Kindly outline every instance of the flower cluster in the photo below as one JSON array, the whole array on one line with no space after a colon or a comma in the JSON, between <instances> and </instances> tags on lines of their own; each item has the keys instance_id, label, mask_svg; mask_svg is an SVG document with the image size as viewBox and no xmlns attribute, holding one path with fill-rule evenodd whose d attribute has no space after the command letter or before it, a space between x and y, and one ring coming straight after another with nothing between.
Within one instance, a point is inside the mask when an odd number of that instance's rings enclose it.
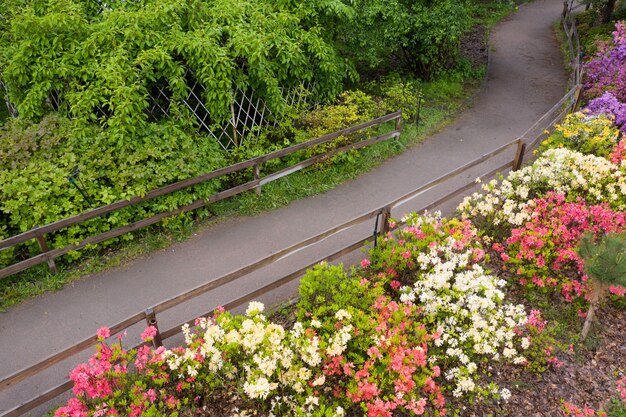
<instances>
[{"instance_id":1,"label":"flower cluster","mask_svg":"<svg viewBox=\"0 0 626 417\"><path fill-rule=\"evenodd\" d=\"M478 262L484 259L485 253L479 243L476 230L468 220L445 220L436 215L421 216L410 214L402 220L407 226L397 232L395 238L390 235L376 248L371 253L371 265L379 270L375 280L389 286L389 291L405 306L419 306L426 330L434 335L429 361L438 365L447 386L455 397L468 396L500 396L501 392L495 384L484 384L480 382L482 363L503 360L517 364L526 364L527 360L522 353L530 344L530 340L522 336L520 331L527 321L523 306L504 303L504 291L505 281L487 273Z\"/></svg>"},{"instance_id":2,"label":"flower cluster","mask_svg":"<svg viewBox=\"0 0 626 417\"><path fill-rule=\"evenodd\" d=\"M553 289L559 291L568 301L572 301L577 297L585 297L588 293L587 277L584 273L584 264L576 251L582 236L587 233L599 236L623 230L626 225L626 212L614 212L606 204L590 205L580 198L575 202L567 202L564 194L548 193L547 197L533 200L526 208L529 220L522 226L512 230L504 245L494 244L494 249L500 253L500 257L515 273L522 285L548 290Z\"/></svg>"},{"instance_id":3,"label":"flower cluster","mask_svg":"<svg viewBox=\"0 0 626 417\"><path fill-rule=\"evenodd\" d=\"M251 302L244 318L219 310L213 317L197 319L195 329L183 325L186 347L152 349L147 344L136 350L125 351L119 343L109 347L102 339L108 335L108 329L99 329L100 344L97 353L85 364L78 365L71 373L76 397L57 410L55 417L67 417L111 415L167 415L184 405L192 409L201 407L201 401L221 389L237 393L244 404L249 404L250 411L271 407L270 415L316 415L321 396L330 396L334 387L325 383L323 364L342 356L354 332L350 314L343 310L337 311L330 331L322 332L297 322L290 331L267 320L263 314L263 303ZM143 333L144 340L152 340L156 329L148 327ZM323 409L323 415L343 416L342 407L335 407L332 414ZM135 372L128 372L129 365L134 365Z\"/></svg>"},{"instance_id":4,"label":"flower cluster","mask_svg":"<svg viewBox=\"0 0 626 417\"><path fill-rule=\"evenodd\" d=\"M626 25L623 21L616 24L616 29L613 33L612 42L599 44L597 52L589 62L585 64L585 73L583 83L585 94L589 99L602 96L607 91L611 91L616 98L622 103L626 102Z\"/></svg>"},{"instance_id":5,"label":"flower cluster","mask_svg":"<svg viewBox=\"0 0 626 417\"><path fill-rule=\"evenodd\" d=\"M612 163L616 165L621 166L625 163L626 159L626 140L621 140L613 149L609 157L609 159Z\"/></svg>"},{"instance_id":6,"label":"flower cluster","mask_svg":"<svg viewBox=\"0 0 626 417\"><path fill-rule=\"evenodd\" d=\"M380 296L372 307L372 327L367 334L370 343L357 364L350 362L340 362L336 365L330 363L328 367L331 374L344 374L347 378L347 398L354 403L361 403L368 416L391 417L395 411L403 410L418 415L446 415L445 402L441 389L434 380L440 375L440 368L429 361L429 344L433 338L421 322L420 309L416 306L403 304L393 301L387 296Z\"/></svg>"},{"instance_id":7,"label":"flower cluster","mask_svg":"<svg viewBox=\"0 0 626 417\"><path fill-rule=\"evenodd\" d=\"M564 417L606 417L607 415L606 413L601 411L596 414L596 411L590 407L586 406L580 408L573 404L564 401L562 408Z\"/></svg>"},{"instance_id":8,"label":"flower cluster","mask_svg":"<svg viewBox=\"0 0 626 417\"><path fill-rule=\"evenodd\" d=\"M562 123L554 126L554 131L541 145L539 152L552 148L564 147L585 154L592 154L598 156L607 157L619 140L620 132L613 125L613 120L606 115L600 112L591 113L589 110L584 112L578 112L567 115ZM599 110L599 107L594 104L598 99L591 103L589 109ZM626 105L623 110L625 110L624 117L626 122Z\"/></svg>"},{"instance_id":9,"label":"flower cluster","mask_svg":"<svg viewBox=\"0 0 626 417\"><path fill-rule=\"evenodd\" d=\"M592 115L604 115L611 119L613 123L622 133L626 133L626 103L620 102L611 91L606 91L603 95L590 101L585 109L585 113Z\"/></svg>"},{"instance_id":10,"label":"flower cluster","mask_svg":"<svg viewBox=\"0 0 626 417\"><path fill-rule=\"evenodd\" d=\"M586 155L563 148L546 150L532 165L511 173L499 183L494 180L482 186L482 193L475 193L464 199L457 209L463 218L468 218L489 235L498 235L512 226L523 226L530 218L530 212L525 208L535 198L544 197L550 192L566 195L566 201L575 201L581 197L590 204L608 203L613 210L626 210L626 182L623 171L606 159L593 155Z\"/></svg>"},{"instance_id":11,"label":"flower cluster","mask_svg":"<svg viewBox=\"0 0 626 417\"><path fill-rule=\"evenodd\" d=\"M173 387L163 384L171 377L164 364L165 348L154 349L144 346L137 350L125 351L120 341L109 346L104 340L110 336L110 329L103 327L96 332L100 343L97 347L97 352L85 363L80 364L71 371L70 378L74 383L73 392L76 396L68 401L67 405L59 408L55 413L55 417L120 416L125 415L135 417L146 414L163 415L174 413L181 408L181 395ZM133 365L138 373L128 371Z\"/></svg>"}]
</instances>

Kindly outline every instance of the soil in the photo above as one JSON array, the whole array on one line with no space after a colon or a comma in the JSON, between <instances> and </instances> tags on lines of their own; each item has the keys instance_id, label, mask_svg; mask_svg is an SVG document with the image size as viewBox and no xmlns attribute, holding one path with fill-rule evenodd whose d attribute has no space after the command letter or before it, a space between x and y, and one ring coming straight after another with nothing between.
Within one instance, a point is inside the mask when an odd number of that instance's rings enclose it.
<instances>
[{"instance_id":1,"label":"soil","mask_svg":"<svg viewBox=\"0 0 626 417\"><path fill-rule=\"evenodd\" d=\"M485 26L480 25L475 27L462 38L460 44L461 57L469 61L473 70L478 70L486 66L488 62L488 53L487 30Z\"/></svg>"},{"instance_id":2,"label":"soil","mask_svg":"<svg viewBox=\"0 0 626 417\"><path fill-rule=\"evenodd\" d=\"M478 404L466 407L462 413L463 417L496 416L527 417L551 417L563 415L561 409L562 400L582 408L585 404L596 410L606 410L610 408L611 399L617 397L615 382L626 373L626 348L625 337L626 333L625 310L607 306L600 310L598 315L601 319L601 329L593 348L575 351L567 351L557 356L564 364L558 368L552 367L542 374L533 374L516 367L508 366L495 367L492 380L502 387L508 387L513 395L507 402Z\"/></svg>"}]
</instances>

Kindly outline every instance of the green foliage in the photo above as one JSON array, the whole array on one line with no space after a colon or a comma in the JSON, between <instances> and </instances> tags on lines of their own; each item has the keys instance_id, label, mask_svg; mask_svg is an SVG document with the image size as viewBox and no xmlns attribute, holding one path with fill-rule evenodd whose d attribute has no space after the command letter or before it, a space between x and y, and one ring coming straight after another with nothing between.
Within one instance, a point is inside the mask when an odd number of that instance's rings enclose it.
<instances>
[{"instance_id":1,"label":"green foliage","mask_svg":"<svg viewBox=\"0 0 626 417\"><path fill-rule=\"evenodd\" d=\"M455 63L460 39L470 22L466 2L451 0L434 1L430 0L409 1L405 0L366 0L355 4L358 19L342 28L342 52L356 62L358 68L365 69L402 67L419 76L430 79L440 74Z\"/></svg>"},{"instance_id":2,"label":"green foliage","mask_svg":"<svg viewBox=\"0 0 626 417\"><path fill-rule=\"evenodd\" d=\"M335 266L324 263L314 267L307 272L300 282L299 289L300 300L297 306L297 318L301 321L307 319L307 315L319 319L326 317L331 317L341 308L353 313L358 310L367 311L377 298L385 293L382 287L373 287L369 282L361 284L359 275L354 270L349 276L344 270L342 265Z\"/></svg>"},{"instance_id":3,"label":"green foliage","mask_svg":"<svg viewBox=\"0 0 626 417\"><path fill-rule=\"evenodd\" d=\"M164 88L172 101L169 115L179 117L184 114L182 103L195 81L200 81L206 89L201 95L214 123L219 123L229 116L231 96L235 86L254 88L274 112L281 113L285 104L279 87L293 86L303 81L315 81L318 94L331 97L339 91L348 67L338 55L320 25L324 17L349 18L349 10L337 1L325 0L294 4L288 1L249 0L245 1L219 0L210 1L150 0L139 2L114 2L100 10L91 3L77 0L40 0L14 11L8 24L7 35L2 38L4 51L0 57L0 69L21 115L28 118L42 116L50 111L50 94L58 94L65 110L84 123L97 121L111 129L120 140L128 139L148 123L146 111L149 104L146 95L156 87ZM186 74L187 69L193 70L193 75Z\"/></svg>"},{"instance_id":4,"label":"green foliage","mask_svg":"<svg viewBox=\"0 0 626 417\"><path fill-rule=\"evenodd\" d=\"M154 123L141 135L136 135L134 142L121 144L112 140L112 136L98 128L91 128L85 138L73 134L75 125L64 118L50 114L37 124L31 124L21 119L12 120L0 129L0 183L4 184L0 198L0 234L9 236L86 211L91 207L77 189L70 184L67 177L78 169L80 171L78 185L83 187L96 206L102 205L144 194L152 189L213 170L223 164L223 154L216 142L183 130L173 122ZM217 180L115 212L101 218L93 219L79 226L72 226L48 237L48 243L53 247L59 247L155 214L171 210L217 192L219 184ZM12 254L3 250L0 264L6 264ZM125 235L123 239L131 239L132 235Z\"/></svg>"},{"instance_id":5,"label":"green foliage","mask_svg":"<svg viewBox=\"0 0 626 417\"><path fill-rule=\"evenodd\" d=\"M585 271L594 281L603 285L615 285L626 286L626 234L612 234L601 236L599 240L596 242L593 235L587 234L583 236L578 250L579 254L585 263Z\"/></svg>"}]
</instances>

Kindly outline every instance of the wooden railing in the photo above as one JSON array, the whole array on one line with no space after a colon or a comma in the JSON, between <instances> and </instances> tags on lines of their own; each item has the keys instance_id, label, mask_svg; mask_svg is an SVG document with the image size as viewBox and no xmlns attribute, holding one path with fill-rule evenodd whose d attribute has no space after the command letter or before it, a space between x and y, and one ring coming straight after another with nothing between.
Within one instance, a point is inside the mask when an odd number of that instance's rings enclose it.
<instances>
[{"instance_id":1,"label":"wooden railing","mask_svg":"<svg viewBox=\"0 0 626 417\"><path fill-rule=\"evenodd\" d=\"M582 62L582 51L579 36L577 31L576 22L573 11L582 5L574 6L574 0L564 0L564 9L561 18L562 25L567 39L570 56L570 66L572 73L572 81L573 85L580 85L582 82L583 71Z\"/></svg>"},{"instance_id":2,"label":"wooden railing","mask_svg":"<svg viewBox=\"0 0 626 417\"><path fill-rule=\"evenodd\" d=\"M38 242L41 253L0 270L0 279L4 278L33 266L46 262L54 273L57 269L53 259L71 252L114 238L159 222L164 219L188 212L251 190L261 193L261 186L320 162L339 153L357 149L400 136L402 113L399 111L295 145L216 170L200 176L180 181L151 191L142 196L120 201L42 226L27 231L0 241L0 251L34 239ZM162 196L227 175L242 171L252 167L254 174L254 180L228 189L168 212L160 213L148 218L89 237L79 242L50 250L46 241L46 235L100 216ZM260 171L261 164L322 144L330 142L341 136L346 136L365 129L381 125L390 121L395 121L395 129L388 133L346 145L309 158L297 164L262 177Z\"/></svg>"},{"instance_id":3,"label":"wooden railing","mask_svg":"<svg viewBox=\"0 0 626 417\"><path fill-rule=\"evenodd\" d=\"M302 276L306 270L323 261L331 262L362 247L369 241L375 240L377 236L386 234L388 230L388 220L392 210L434 189L448 180L459 177L464 173L502 154L508 150L515 149L514 155L512 159L483 173L480 177L486 179L508 169L516 170L520 168L525 157L536 143L546 134L546 129L576 107L579 86L577 85L520 137L470 161L463 165L376 209L362 214L342 224L331 228L317 235L283 249L269 256L259 260L137 313L110 327L111 334L120 333L131 326L143 321L158 328L158 333L154 340L155 345L161 345L163 341L180 333L183 323L165 330L159 329L157 315L260 269L341 232L368 221L375 220L374 235L360 239L289 274L262 287L223 304L223 307L230 310L257 298ZM0 391L4 390L37 375L52 366L73 357L98 343L95 334L35 364L31 365L0 380ZM4 413L1 417L17 417L53 399L72 388L72 381L67 381ZM423 207L418 211L435 209L445 202L466 192L476 186L475 181L471 181ZM399 117L400 113L396 113L359 126L362 128ZM389 134L378 137L378 140L389 135L399 135L398 125L396 130ZM247 187L253 188L262 182L256 180ZM245 161L246 166L254 166L252 162ZM263 157L255 161L268 161ZM195 318L186 323L194 324Z\"/></svg>"}]
</instances>

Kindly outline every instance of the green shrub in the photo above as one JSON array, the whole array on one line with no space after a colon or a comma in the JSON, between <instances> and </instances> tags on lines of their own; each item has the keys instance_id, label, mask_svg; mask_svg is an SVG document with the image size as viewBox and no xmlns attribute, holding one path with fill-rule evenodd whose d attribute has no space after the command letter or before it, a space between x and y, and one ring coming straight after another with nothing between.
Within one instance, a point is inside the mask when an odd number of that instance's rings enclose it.
<instances>
[{"instance_id":1,"label":"green shrub","mask_svg":"<svg viewBox=\"0 0 626 417\"><path fill-rule=\"evenodd\" d=\"M105 131L96 127L77 135L73 123L62 117L49 115L36 125L20 119L13 119L0 129L0 183L4 184L0 198L0 229L3 235L12 235L86 211L91 206L66 177L80 170L78 185L83 187L95 206L105 205L120 200L142 195L155 188L211 171L223 164L223 152L214 140L206 137L197 137L191 132L184 131L172 121L153 125L142 135L137 135L132 143L118 143ZM215 193L220 185L219 179L172 194L157 198L60 231L46 238L53 248L80 241L87 236L103 232L162 212L169 211ZM132 235L124 235L121 239L132 239ZM7 263L7 255L3 255L2 263Z\"/></svg>"},{"instance_id":2,"label":"green shrub","mask_svg":"<svg viewBox=\"0 0 626 417\"><path fill-rule=\"evenodd\" d=\"M319 319L333 316L338 310L343 309L353 313L357 310L367 311L377 298L385 293L382 287L375 287L368 282L362 284L360 276L354 270L348 275L342 265L335 266L322 263L308 270L300 282L299 289L300 300L297 306L297 318L301 321L313 317Z\"/></svg>"}]
</instances>

